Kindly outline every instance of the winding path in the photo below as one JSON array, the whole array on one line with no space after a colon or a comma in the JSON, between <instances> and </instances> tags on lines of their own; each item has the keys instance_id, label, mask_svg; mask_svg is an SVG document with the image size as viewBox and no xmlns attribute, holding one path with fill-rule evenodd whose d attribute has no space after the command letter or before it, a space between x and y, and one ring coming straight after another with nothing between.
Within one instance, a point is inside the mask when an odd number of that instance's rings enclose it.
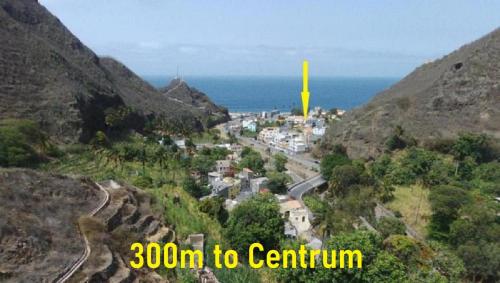
<instances>
[{"instance_id":1,"label":"winding path","mask_svg":"<svg viewBox=\"0 0 500 283\"><path fill-rule=\"evenodd\" d=\"M66 271L60 274L54 282L58 283L62 283L67 281L85 262L88 258L91 252L91 249L87 237L80 231L79 231L83 238L85 246L85 250L81 257L71 265L66 268ZM107 205L109 201L109 193L104 187L97 183L95 183L98 187L105 195L105 197L101 203L93 210L87 216L93 216L103 209Z\"/></svg>"}]
</instances>

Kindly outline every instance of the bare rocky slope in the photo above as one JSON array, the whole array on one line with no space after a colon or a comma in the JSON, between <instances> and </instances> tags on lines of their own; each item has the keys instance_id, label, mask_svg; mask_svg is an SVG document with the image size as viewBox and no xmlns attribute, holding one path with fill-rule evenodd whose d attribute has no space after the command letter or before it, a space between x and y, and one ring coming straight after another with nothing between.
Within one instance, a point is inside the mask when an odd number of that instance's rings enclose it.
<instances>
[{"instance_id":1,"label":"bare rocky slope","mask_svg":"<svg viewBox=\"0 0 500 283\"><path fill-rule=\"evenodd\" d=\"M65 27L62 23L35 0L0 0L0 118L16 118L31 119L39 122L43 129L66 142L87 141L93 137L96 131L106 129L105 112L125 106L134 110L132 119L126 124L131 128L141 129L147 117L158 116L186 123L194 130L202 130L211 114L221 116L223 121L229 119L226 112L207 113L195 106L166 97L149 85L120 63L108 58L100 58L88 48Z\"/></svg>"},{"instance_id":2,"label":"bare rocky slope","mask_svg":"<svg viewBox=\"0 0 500 283\"><path fill-rule=\"evenodd\" d=\"M201 112L208 118L206 122L207 126L212 126L215 124L227 121L228 113L227 109L217 105L212 102L207 95L195 88L189 86L187 83L180 79L173 79L168 86L159 89L163 96L169 99L172 99L178 102L193 106Z\"/></svg>"},{"instance_id":3,"label":"bare rocky slope","mask_svg":"<svg viewBox=\"0 0 500 283\"><path fill-rule=\"evenodd\" d=\"M86 178L74 178L22 169L0 169L0 226L0 282L52 282L64 275L82 255L86 247L83 236L87 239L91 251L89 256L70 278L68 282L165 282L156 272L146 269L137 270L129 267L129 261L132 257L129 246L134 242L168 242L175 241L175 233L160 220L151 210L152 200L145 192L130 186L111 181L100 183L107 193L100 190L96 184ZM99 212L91 217L87 215L106 199L106 194L110 197Z\"/></svg>"},{"instance_id":4,"label":"bare rocky slope","mask_svg":"<svg viewBox=\"0 0 500 283\"><path fill-rule=\"evenodd\" d=\"M88 179L73 179L65 177L40 173L30 170L10 169L0 169L0 231L0 281L17 282L36 282L42 279L54 280L65 264L76 260L84 249L83 243L80 239L76 224L80 216L90 212L104 196L94 184Z\"/></svg>"},{"instance_id":5,"label":"bare rocky slope","mask_svg":"<svg viewBox=\"0 0 500 283\"><path fill-rule=\"evenodd\" d=\"M343 120L330 128L323 141L323 147L327 149L334 144L343 144L351 158L367 158L379 156L383 151L386 140L393 133L396 126L401 126L407 134L421 143L439 139L451 139L463 132L484 133L500 139L500 28L472 43L466 45L442 58L421 66L390 88L377 95L367 104L346 114Z\"/></svg>"}]
</instances>

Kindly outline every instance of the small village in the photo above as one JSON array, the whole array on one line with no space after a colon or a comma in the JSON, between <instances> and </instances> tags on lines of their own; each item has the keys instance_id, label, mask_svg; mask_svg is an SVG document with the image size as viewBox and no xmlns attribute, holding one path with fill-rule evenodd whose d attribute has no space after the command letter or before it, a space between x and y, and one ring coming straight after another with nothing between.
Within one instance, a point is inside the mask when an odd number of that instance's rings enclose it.
<instances>
[{"instance_id":1,"label":"small village","mask_svg":"<svg viewBox=\"0 0 500 283\"><path fill-rule=\"evenodd\" d=\"M208 143L196 145L197 151L209 148L224 149L227 154L224 159L216 160L215 164L205 176L196 170L191 172L192 177L209 189L209 194L200 198L200 200L217 197L223 198L225 207L229 212L242 202L258 194L265 193L273 193L269 187L271 182L268 177L249 168L239 166L244 149L259 150L267 157L265 167L269 169L273 167L271 158L277 153L287 157L287 160L304 157L325 133L329 121L340 119L345 111L337 110L327 112L317 106L310 113L307 119L300 115L275 111L256 113L231 113L232 120L220 127L222 135L229 135L237 138L237 142L229 143L212 144ZM312 214L301 200L285 192L274 194L280 206L280 211L285 221L285 237L293 239L301 239L307 241L312 248L320 248L322 243L314 234L311 223ZM310 168L299 166L285 172L290 178L286 185L288 189L294 184L298 183L309 177L302 169L311 172L309 168L317 171L318 162L311 162L314 166ZM182 149L186 149L185 140L175 140L176 145Z\"/></svg>"}]
</instances>

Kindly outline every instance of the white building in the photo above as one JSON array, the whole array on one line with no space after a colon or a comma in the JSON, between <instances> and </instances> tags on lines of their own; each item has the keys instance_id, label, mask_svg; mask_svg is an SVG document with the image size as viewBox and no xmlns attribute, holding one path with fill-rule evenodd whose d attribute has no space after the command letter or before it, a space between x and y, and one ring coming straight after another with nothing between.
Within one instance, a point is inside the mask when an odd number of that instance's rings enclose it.
<instances>
[{"instance_id":1,"label":"white building","mask_svg":"<svg viewBox=\"0 0 500 283\"><path fill-rule=\"evenodd\" d=\"M185 139L180 139L182 140L175 140L174 142L178 148L179 147L181 149L186 149Z\"/></svg>"},{"instance_id":2,"label":"white building","mask_svg":"<svg viewBox=\"0 0 500 283\"><path fill-rule=\"evenodd\" d=\"M318 136L322 136L324 135L326 131L326 127L314 127L312 130L313 135Z\"/></svg>"},{"instance_id":3,"label":"white building","mask_svg":"<svg viewBox=\"0 0 500 283\"><path fill-rule=\"evenodd\" d=\"M266 143L273 141L276 135L279 134L279 128L275 127L267 127L269 128L265 128L259 133L258 138L260 140Z\"/></svg>"},{"instance_id":4,"label":"white building","mask_svg":"<svg viewBox=\"0 0 500 283\"><path fill-rule=\"evenodd\" d=\"M306 151L307 147L303 137L301 136L297 136L289 140L288 147L290 154L296 154L301 153Z\"/></svg>"},{"instance_id":5,"label":"white building","mask_svg":"<svg viewBox=\"0 0 500 283\"><path fill-rule=\"evenodd\" d=\"M248 130L252 132L256 132L257 128L257 123L255 121L251 120L243 120L242 122L242 126L243 128Z\"/></svg>"},{"instance_id":6,"label":"white building","mask_svg":"<svg viewBox=\"0 0 500 283\"><path fill-rule=\"evenodd\" d=\"M215 186L214 185L216 181L222 181L223 175L217 172L209 172L208 175L208 183L213 186Z\"/></svg>"},{"instance_id":7,"label":"white building","mask_svg":"<svg viewBox=\"0 0 500 283\"><path fill-rule=\"evenodd\" d=\"M311 229L311 225L309 221L307 208L306 210L299 201L295 200L290 200L285 202L280 203L280 211L284 218L290 222L292 226L296 229L298 236L307 232Z\"/></svg>"}]
</instances>

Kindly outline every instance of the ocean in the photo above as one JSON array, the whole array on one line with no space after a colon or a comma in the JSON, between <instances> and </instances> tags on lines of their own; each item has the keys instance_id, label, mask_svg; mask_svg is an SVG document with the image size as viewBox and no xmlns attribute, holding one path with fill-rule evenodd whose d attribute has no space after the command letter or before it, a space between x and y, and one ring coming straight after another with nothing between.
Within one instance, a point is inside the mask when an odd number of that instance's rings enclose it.
<instances>
[{"instance_id":1,"label":"ocean","mask_svg":"<svg viewBox=\"0 0 500 283\"><path fill-rule=\"evenodd\" d=\"M207 94L215 103L226 107L231 112L252 112L269 111L275 109L282 111L289 111L294 107L302 108L300 95L302 86L302 79L290 77L189 77L184 79L189 85ZM377 93L389 87L400 79L398 78L310 78L309 82L310 100L309 107L319 106L324 109L338 108L348 110L359 106L367 102ZM169 83L169 78L148 76L143 78L156 87L163 87Z\"/></svg>"}]
</instances>

